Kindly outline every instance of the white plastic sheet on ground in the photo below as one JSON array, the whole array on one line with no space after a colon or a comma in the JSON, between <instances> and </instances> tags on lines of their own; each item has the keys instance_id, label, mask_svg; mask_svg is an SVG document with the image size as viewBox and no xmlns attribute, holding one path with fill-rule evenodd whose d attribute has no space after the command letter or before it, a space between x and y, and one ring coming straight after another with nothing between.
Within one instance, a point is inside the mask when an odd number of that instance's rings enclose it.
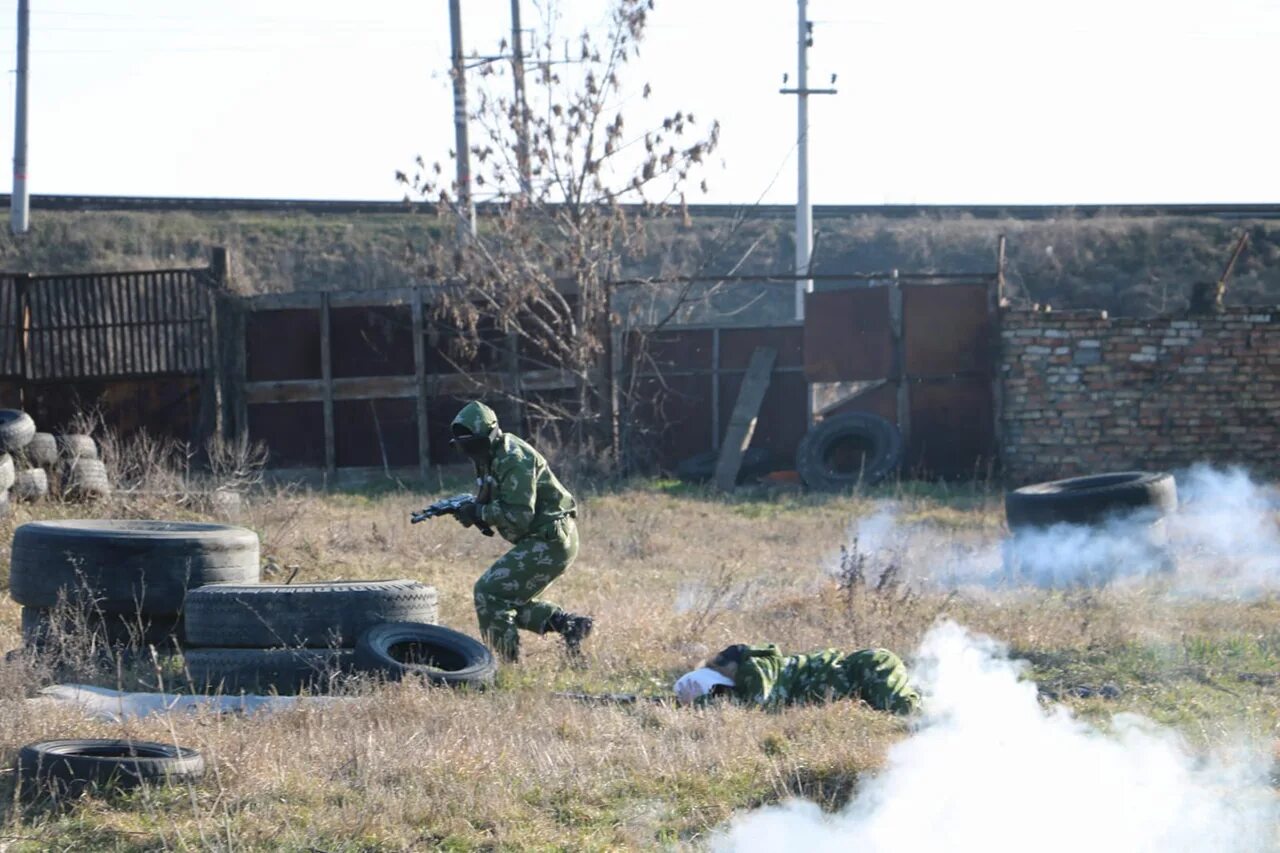
<instances>
[{"instance_id":1,"label":"white plastic sheet on ground","mask_svg":"<svg viewBox=\"0 0 1280 853\"><path fill-rule=\"evenodd\" d=\"M124 692L90 685L66 684L48 687L41 690L38 697L28 701L40 703L57 702L76 707L95 719L118 722L171 713L193 713L200 712L250 714L288 710L304 707L325 707L352 700L346 697L235 695L187 695L139 692Z\"/></svg>"}]
</instances>

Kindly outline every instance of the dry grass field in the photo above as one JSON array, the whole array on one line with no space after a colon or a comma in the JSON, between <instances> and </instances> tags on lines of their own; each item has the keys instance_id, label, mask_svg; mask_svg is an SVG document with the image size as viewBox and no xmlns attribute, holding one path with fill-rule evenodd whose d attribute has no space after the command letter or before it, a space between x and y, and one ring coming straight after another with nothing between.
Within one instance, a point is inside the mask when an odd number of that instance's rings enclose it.
<instances>
[{"instance_id":1,"label":"dry grass field","mask_svg":"<svg viewBox=\"0 0 1280 853\"><path fill-rule=\"evenodd\" d=\"M598 619L584 668L571 667L552 638L529 638L523 663L503 670L495 690L459 693L415 684L354 685L340 705L249 717L197 715L114 724L91 721L75 711L27 700L56 674L21 660L0 663L0 766L9 767L22 743L57 737L126 736L179 742L203 750L211 770L197 785L85 798L67 804L29 803L16 795L13 772L0 773L0 850L261 850L342 851L455 849L590 850L702 846L739 811L801 795L833 810L844 804L911 724L846 702L771 714L735 706L692 711L662 704L594 705L554 696L553 691L630 691L658 695L705 654L737 641L775 641L787 649L887 645L909 657L929 627L943 616L1009 644L1014 655L1027 659L1041 691L1103 726L1118 711L1136 711L1177 728L1195 750L1243 737L1271 741L1280 722L1280 602L1266 594L1243 600L1171 594L1166 582L1060 591L930 583L953 563L980 564L1002 535L1000 491L986 486L929 487L904 485L843 498L762 491L726 498L666 482L647 481L580 491L583 547L578 561L548 596ZM125 493L100 507L25 506L0 524L0 577L7 578L8 544L17 525L36 518L95 516L217 518L250 526L261 536L265 580L281 580L297 566L297 580L411 577L440 589L442 623L474 634L470 585L502 546L444 519L410 527L407 514L429 496L395 489L332 495L284 488L254 493L231 516L202 511L190 501ZM885 584L842 585L830 573L854 523L881 514L890 501L894 529L913 531L914 545L867 554L869 567L897 566ZM85 681L131 689L177 678L174 667L143 664L69 673ZM0 603L0 644L19 646L18 605ZM1115 699L1078 687L1118 686Z\"/></svg>"}]
</instances>

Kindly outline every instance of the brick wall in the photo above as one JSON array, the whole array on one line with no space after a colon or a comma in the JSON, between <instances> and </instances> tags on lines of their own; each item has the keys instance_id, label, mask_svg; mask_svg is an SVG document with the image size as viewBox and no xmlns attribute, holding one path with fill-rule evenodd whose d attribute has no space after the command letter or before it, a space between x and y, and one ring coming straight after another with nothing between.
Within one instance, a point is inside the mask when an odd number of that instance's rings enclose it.
<instances>
[{"instance_id":1,"label":"brick wall","mask_svg":"<svg viewBox=\"0 0 1280 853\"><path fill-rule=\"evenodd\" d=\"M1000 421L1003 462L1010 481L1017 483L1129 468L1171 469L1202 461L1244 464L1261 474L1280 475L1280 308L1251 307L1209 317L1111 318L1099 311L1006 311L1001 318L1003 411Z\"/></svg>"}]
</instances>

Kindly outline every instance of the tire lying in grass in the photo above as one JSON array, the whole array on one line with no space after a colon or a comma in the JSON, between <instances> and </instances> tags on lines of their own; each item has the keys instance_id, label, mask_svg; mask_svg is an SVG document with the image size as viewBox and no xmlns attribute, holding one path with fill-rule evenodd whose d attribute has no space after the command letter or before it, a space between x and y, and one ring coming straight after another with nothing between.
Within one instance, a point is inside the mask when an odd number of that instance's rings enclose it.
<instances>
[{"instance_id":1,"label":"tire lying in grass","mask_svg":"<svg viewBox=\"0 0 1280 853\"><path fill-rule=\"evenodd\" d=\"M191 590L185 602L186 640L193 646L249 648L294 647L324 648L353 646L363 631L379 623L404 621L434 623L438 620L438 599L436 589L411 580L281 584L216 584Z\"/></svg>"},{"instance_id":2,"label":"tire lying in grass","mask_svg":"<svg viewBox=\"0 0 1280 853\"><path fill-rule=\"evenodd\" d=\"M0 492L6 491L12 487L16 478L16 470L14 461L12 456L6 453L0 453Z\"/></svg>"},{"instance_id":3,"label":"tire lying in grass","mask_svg":"<svg viewBox=\"0 0 1280 853\"><path fill-rule=\"evenodd\" d=\"M240 527L202 523L143 520L32 521L16 528L11 551L10 596L27 607L51 608L63 597L73 602L88 597L99 610L110 613L174 614L182 611L187 589L211 583L227 582L252 583L259 579L259 542L255 533Z\"/></svg>"},{"instance_id":4,"label":"tire lying in grass","mask_svg":"<svg viewBox=\"0 0 1280 853\"><path fill-rule=\"evenodd\" d=\"M22 747L19 753L17 772L25 788L29 786L37 793L74 796L86 790L115 790L131 788L145 783L178 782L201 778L205 769L203 757L197 750L164 743L110 739L67 739L39 742Z\"/></svg>"},{"instance_id":5,"label":"tire lying in grass","mask_svg":"<svg viewBox=\"0 0 1280 853\"><path fill-rule=\"evenodd\" d=\"M70 501L87 501L104 499L110 496L112 488L103 462L95 459L79 458L70 461L64 471L62 481L62 497Z\"/></svg>"},{"instance_id":6,"label":"tire lying in grass","mask_svg":"<svg viewBox=\"0 0 1280 853\"><path fill-rule=\"evenodd\" d=\"M211 694L272 693L287 695L307 690L319 692L328 688L334 679L352 671L353 653L351 649L279 648L275 649L223 648L188 648L182 655L192 687Z\"/></svg>"},{"instance_id":7,"label":"tire lying in grass","mask_svg":"<svg viewBox=\"0 0 1280 853\"><path fill-rule=\"evenodd\" d=\"M31 441L23 450L26 459L30 465L48 468L57 464L59 457L57 442L55 436L49 433L36 432Z\"/></svg>"},{"instance_id":8,"label":"tire lying in grass","mask_svg":"<svg viewBox=\"0 0 1280 853\"><path fill-rule=\"evenodd\" d=\"M178 614L126 614L87 612L69 612L64 608L51 609L23 607L21 613L21 631L25 647L34 651L42 651L51 647L74 645L90 633L112 648L143 648L153 645L159 649L170 649L182 638L182 617Z\"/></svg>"},{"instance_id":9,"label":"tire lying in grass","mask_svg":"<svg viewBox=\"0 0 1280 853\"><path fill-rule=\"evenodd\" d=\"M21 410L9 409L0 409L0 452L15 453L26 447L30 442L36 431L35 425L31 417Z\"/></svg>"},{"instance_id":10,"label":"tire lying in grass","mask_svg":"<svg viewBox=\"0 0 1280 853\"><path fill-rule=\"evenodd\" d=\"M895 425L876 415L862 412L850 412L828 417L812 428L804 435L797 449L796 468L804 484L809 488L820 491L844 491L860 484L869 485L877 483L895 471L901 462L902 452L901 434Z\"/></svg>"},{"instance_id":11,"label":"tire lying in grass","mask_svg":"<svg viewBox=\"0 0 1280 853\"><path fill-rule=\"evenodd\" d=\"M99 459L97 446L92 436L80 434L64 434L56 437L56 441L61 452L61 456L67 459Z\"/></svg>"},{"instance_id":12,"label":"tire lying in grass","mask_svg":"<svg viewBox=\"0 0 1280 853\"><path fill-rule=\"evenodd\" d=\"M402 622L375 625L361 635L355 647L355 664L358 671L369 673L383 673L388 679L398 680L408 676L420 676L438 685L483 687L493 682L497 669L493 655L481 642L467 635L441 626Z\"/></svg>"},{"instance_id":13,"label":"tire lying in grass","mask_svg":"<svg viewBox=\"0 0 1280 853\"><path fill-rule=\"evenodd\" d=\"M1046 527L1056 524L1091 525L1100 523L1112 517L1142 513L1155 520L1177 509L1177 493L1174 478L1169 473L1130 471L1071 478L1029 485L1008 492L1005 499L1006 519L1011 530Z\"/></svg>"},{"instance_id":14,"label":"tire lying in grass","mask_svg":"<svg viewBox=\"0 0 1280 853\"><path fill-rule=\"evenodd\" d=\"M680 480L692 483L708 482L714 477L719 457L718 451L708 451L685 459L677 464L675 473ZM765 448L749 447L743 454L737 482L752 480L769 473L774 469L773 454Z\"/></svg>"},{"instance_id":15,"label":"tire lying in grass","mask_svg":"<svg viewBox=\"0 0 1280 853\"><path fill-rule=\"evenodd\" d=\"M16 472L12 489L13 497L20 501L33 502L41 500L47 496L49 487L47 474L42 468L30 468Z\"/></svg>"}]
</instances>

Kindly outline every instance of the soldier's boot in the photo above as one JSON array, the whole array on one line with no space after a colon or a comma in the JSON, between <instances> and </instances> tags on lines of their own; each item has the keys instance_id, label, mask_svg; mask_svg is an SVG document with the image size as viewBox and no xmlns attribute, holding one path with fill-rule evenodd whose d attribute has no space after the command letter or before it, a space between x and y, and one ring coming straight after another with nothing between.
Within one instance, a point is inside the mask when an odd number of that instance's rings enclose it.
<instances>
[{"instance_id":1,"label":"soldier's boot","mask_svg":"<svg viewBox=\"0 0 1280 853\"><path fill-rule=\"evenodd\" d=\"M563 611L557 611L548 621L547 625L549 630L559 633L564 639L568 654L572 657L577 657L581 655L581 643L591 635L594 625L593 618L586 616L573 614Z\"/></svg>"}]
</instances>

